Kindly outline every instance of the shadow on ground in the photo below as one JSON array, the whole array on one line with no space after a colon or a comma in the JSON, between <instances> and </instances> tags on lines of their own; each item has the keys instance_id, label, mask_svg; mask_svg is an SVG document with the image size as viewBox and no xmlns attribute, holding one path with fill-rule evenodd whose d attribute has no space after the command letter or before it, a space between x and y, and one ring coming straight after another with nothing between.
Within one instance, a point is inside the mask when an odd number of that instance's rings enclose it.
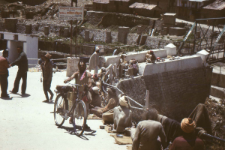
<instances>
[{"instance_id":1,"label":"shadow on ground","mask_svg":"<svg viewBox=\"0 0 225 150\"><path fill-rule=\"evenodd\" d=\"M83 135L80 136L75 132L73 127L68 127L62 126L57 128L61 129L65 129L67 132L68 133L72 135L75 135L80 138L84 140L90 140L85 136L89 135L87 136L94 136L97 134L93 134L97 131L93 130L84 130L84 131Z\"/></svg>"}]
</instances>

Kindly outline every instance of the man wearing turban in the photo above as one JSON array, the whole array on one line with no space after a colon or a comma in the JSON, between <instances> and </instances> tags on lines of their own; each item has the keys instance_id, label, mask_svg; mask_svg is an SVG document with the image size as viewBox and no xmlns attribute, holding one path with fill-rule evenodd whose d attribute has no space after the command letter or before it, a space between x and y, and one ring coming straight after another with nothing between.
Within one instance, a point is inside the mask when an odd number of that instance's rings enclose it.
<instances>
[{"instance_id":1,"label":"man wearing turban","mask_svg":"<svg viewBox=\"0 0 225 150\"><path fill-rule=\"evenodd\" d=\"M172 146L171 146L170 150L204 150L204 144L202 140L195 135L195 131L196 125L195 121L194 121L190 118L184 118L181 123L182 136L177 137L173 142Z\"/></svg>"}]
</instances>

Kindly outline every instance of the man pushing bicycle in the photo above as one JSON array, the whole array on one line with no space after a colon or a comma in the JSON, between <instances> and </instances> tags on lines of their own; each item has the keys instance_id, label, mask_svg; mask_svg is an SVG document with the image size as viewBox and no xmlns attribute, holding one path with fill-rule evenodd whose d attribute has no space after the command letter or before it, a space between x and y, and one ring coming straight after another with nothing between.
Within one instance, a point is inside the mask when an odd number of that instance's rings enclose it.
<instances>
[{"instance_id":1,"label":"man pushing bicycle","mask_svg":"<svg viewBox=\"0 0 225 150\"><path fill-rule=\"evenodd\" d=\"M91 80L91 75L92 77L91 73L87 72L86 70L86 66L85 62L81 59L78 64L78 67L79 71L75 72L72 76L65 80L64 83L66 83L74 79L75 79L76 84L82 85L79 89L79 99L83 100L85 102L87 110L87 114L88 114L89 108L89 104L92 100L92 97L89 91L89 89L90 89L92 85ZM86 125L85 129L89 129L91 128L87 125ZM72 123L72 116L69 121L70 123L71 125Z\"/></svg>"}]
</instances>

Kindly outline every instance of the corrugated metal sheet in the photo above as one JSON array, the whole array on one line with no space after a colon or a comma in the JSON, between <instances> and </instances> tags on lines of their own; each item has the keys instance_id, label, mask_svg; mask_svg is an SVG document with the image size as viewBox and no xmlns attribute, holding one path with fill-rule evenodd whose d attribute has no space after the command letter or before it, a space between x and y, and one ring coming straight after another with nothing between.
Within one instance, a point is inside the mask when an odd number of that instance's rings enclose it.
<instances>
[{"instance_id":1,"label":"corrugated metal sheet","mask_svg":"<svg viewBox=\"0 0 225 150\"><path fill-rule=\"evenodd\" d=\"M208 9L217 10L221 10L225 9L225 1L217 0L212 3L202 8L204 9Z\"/></svg>"},{"instance_id":2,"label":"corrugated metal sheet","mask_svg":"<svg viewBox=\"0 0 225 150\"><path fill-rule=\"evenodd\" d=\"M129 2L131 0L109 0L112 1L118 1L125 2Z\"/></svg>"},{"instance_id":3,"label":"corrugated metal sheet","mask_svg":"<svg viewBox=\"0 0 225 150\"><path fill-rule=\"evenodd\" d=\"M183 1L196 2L201 2L210 1L208 0L181 0Z\"/></svg>"},{"instance_id":4,"label":"corrugated metal sheet","mask_svg":"<svg viewBox=\"0 0 225 150\"><path fill-rule=\"evenodd\" d=\"M108 4L109 2L109 0L93 0L94 3L103 3Z\"/></svg>"},{"instance_id":5,"label":"corrugated metal sheet","mask_svg":"<svg viewBox=\"0 0 225 150\"><path fill-rule=\"evenodd\" d=\"M137 3L137 2L129 6L129 8L144 9L146 9L150 10L154 9L157 5L149 4L141 3Z\"/></svg>"},{"instance_id":6,"label":"corrugated metal sheet","mask_svg":"<svg viewBox=\"0 0 225 150\"><path fill-rule=\"evenodd\" d=\"M93 0L94 3L105 3L106 4L110 2L111 1L118 1L125 2L129 2L131 0Z\"/></svg>"}]
</instances>

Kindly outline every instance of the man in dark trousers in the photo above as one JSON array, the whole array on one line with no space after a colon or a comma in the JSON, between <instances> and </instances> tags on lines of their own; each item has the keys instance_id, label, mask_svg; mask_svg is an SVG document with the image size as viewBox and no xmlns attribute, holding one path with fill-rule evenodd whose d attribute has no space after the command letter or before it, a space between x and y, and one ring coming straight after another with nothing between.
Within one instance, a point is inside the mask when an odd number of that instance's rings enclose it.
<instances>
[{"instance_id":1,"label":"man in dark trousers","mask_svg":"<svg viewBox=\"0 0 225 150\"><path fill-rule=\"evenodd\" d=\"M7 95L8 81L8 70L9 66L8 62L6 58L8 57L8 52L9 51L5 50L3 52L3 56L4 57L0 56L0 76L1 92L1 98L10 98L8 94Z\"/></svg>"},{"instance_id":2,"label":"man in dark trousers","mask_svg":"<svg viewBox=\"0 0 225 150\"><path fill-rule=\"evenodd\" d=\"M17 47L17 50L19 54L19 56L14 62L10 64L10 66L14 66L16 65L18 66L18 70L16 78L14 83L14 87L12 91L10 92L16 94L18 92L19 84L21 78L23 79L22 88L21 94L24 95L25 95L26 87L27 79L28 63L27 57L25 53L23 52L23 48L21 47Z\"/></svg>"},{"instance_id":3,"label":"man in dark trousers","mask_svg":"<svg viewBox=\"0 0 225 150\"><path fill-rule=\"evenodd\" d=\"M43 58L44 60L44 64L42 64L43 80L43 85L44 93L46 97L46 100L43 102L52 102L53 96L54 95L50 88L51 87L52 77L53 68L52 64L50 60L51 56L48 52ZM48 91L49 92L51 96L49 101Z\"/></svg>"}]
</instances>

